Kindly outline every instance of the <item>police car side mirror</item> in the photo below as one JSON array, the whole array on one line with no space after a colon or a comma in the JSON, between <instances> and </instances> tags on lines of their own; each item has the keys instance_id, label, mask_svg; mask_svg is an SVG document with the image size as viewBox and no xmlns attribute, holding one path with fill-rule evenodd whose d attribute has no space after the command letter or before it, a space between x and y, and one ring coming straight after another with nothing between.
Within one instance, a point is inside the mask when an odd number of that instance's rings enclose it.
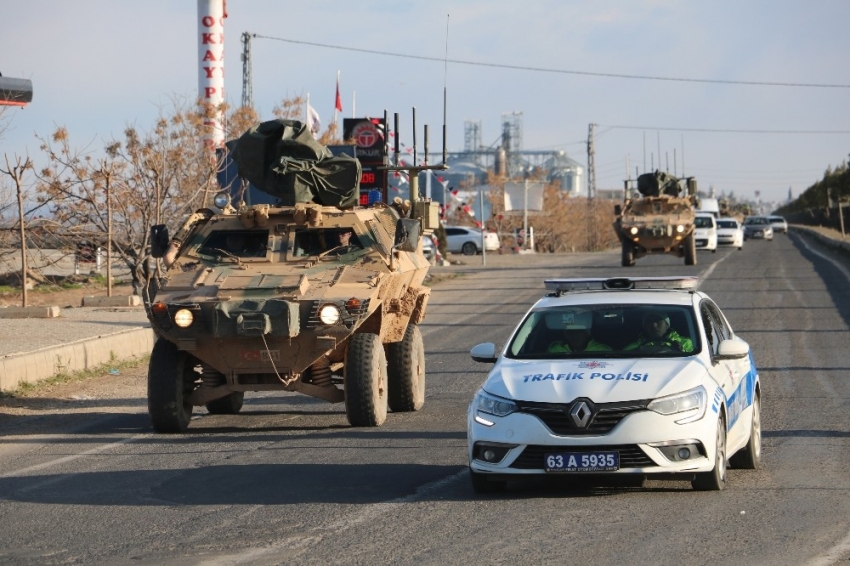
<instances>
[{"instance_id":1,"label":"police car side mirror","mask_svg":"<svg viewBox=\"0 0 850 566\"><path fill-rule=\"evenodd\" d=\"M723 359L737 359L745 357L748 355L750 350L747 344L739 340L730 340L722 340L718 347L718 358Z\"/></svg>"},{"instance_id":2,"label":"police car side mirror","mask_svg":"<svg viewBox=\"0 0 850 566\"><path fill-rule=\"evenodd\" d=\"M470 355L474 361L484 363L494 363L497 361L495 344L491 343L482 343L473 347L470 351Z\"/></svg>"},{"instance_id":3,"label":"police car side mirror","mask_svg":"<svg viewBox=\"0 0 850 566\"><path fill-rule=\"evenodd\" d=\"M421 226L419 221L415 219L401 218L397 221L393 248L407 252L416 252L421 235Z\"/></svg>"},{"instance_id":4,"label":"police car side mirror","mask_svg":"<svg viewBox=\"0 0 850 566\"><path fill-rule=\"evenodd\" d=\"M151 226L150 231L151 252L151 256L155 258L159 258L163 257L168 247L170 239L166 225L162 224Z\"/></svg>"}]
</instances>

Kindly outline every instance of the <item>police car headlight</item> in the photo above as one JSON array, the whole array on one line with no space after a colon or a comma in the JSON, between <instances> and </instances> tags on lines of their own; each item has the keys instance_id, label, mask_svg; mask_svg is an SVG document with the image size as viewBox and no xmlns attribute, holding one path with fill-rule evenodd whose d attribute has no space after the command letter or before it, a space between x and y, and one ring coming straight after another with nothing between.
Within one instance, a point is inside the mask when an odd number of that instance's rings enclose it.
<instances>
[{"instance_id":1,"label":"police car headlight","mask_svg":"<svg viewBox=\"0 0 850 566\"><path fill-rule=\"evenodd\" d=\"M323 324L328 325L334 325L339 321L340 317L340 313L339 308L334 305L329 304L322 306L319 310L319 318Z\"/></svg>"},{"instance_id":2,"label":"police car headlight","mask_svg":"<svg viewBox=\"0 0 850 566\"><path fill-rule=\"evenodd\" d=\"M684 413L683 418L676 421L679 425L699 420L704 416L707 405L707 394L703 386L699 386L686 392L653 400L646 408L662 415L670 415Z\"/></svg>"},{"instance_id":3,"label":"police car headlight","mask_svg":"<svg viewBox=\"0 0 850 566\"><path fill-rule=\"evenodd\" d=\"M478 411L484 413L502 417L506 416L518 410L517 405L512 401L480 391L476 396L476 407Z\"/></svg>"},{"instance_id":4,"label":"police car headlight","mask_svg":"<svg viewBox=\"0 0 850 566\"><path fill-rule=\"evenodd\" d=\"M187 309L181 309L176 311L173 318L175 325L181 328L185 328L189 327L193 323L194 317L191 311Z\"/></svg>"}]
</instances>

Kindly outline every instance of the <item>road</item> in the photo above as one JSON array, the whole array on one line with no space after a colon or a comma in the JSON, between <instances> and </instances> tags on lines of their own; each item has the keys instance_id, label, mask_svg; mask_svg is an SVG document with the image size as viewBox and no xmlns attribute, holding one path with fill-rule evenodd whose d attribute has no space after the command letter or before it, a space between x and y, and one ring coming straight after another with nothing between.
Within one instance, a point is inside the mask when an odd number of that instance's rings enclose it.
<instances>
[{"instance_id":1,"label":"road","mask_svg":"<svg viewBox=\"0 0 850 566\"><path fill-rule=\"evenodd\" d=\"M422 329L427 351L427 402L422 412L391 415L378 429L349 428L342 407L293 394L247 396L242 415L196 417L187 435L153 435L146 414L142 376L120 376L123 387L109 396L56 405L71 406L34 420L0 414L0 563L29 564L565 564L734 564L807 565L847 564L850 559L850 364L850 260L834 255L795 233L769 242L747 242L743 251L700 252L696 267L669 256L649 256L630 269L619 267L620 253L487 257L486 268L474 257L464 266L439 269L457 275L436 283ZM543 278L626 275L700 275L702 289L717 301L738 333L751 344L763 383L764 467L758 471L732 470L723 492L694 492L688 482L648 481L642 488L536 482L512 485L504 496L475 496L466 475L465 408L490 367L472 362L467 351L477 342L492 341L502 345L518 319L542 292Z\"/></svg>"}]
</instances>

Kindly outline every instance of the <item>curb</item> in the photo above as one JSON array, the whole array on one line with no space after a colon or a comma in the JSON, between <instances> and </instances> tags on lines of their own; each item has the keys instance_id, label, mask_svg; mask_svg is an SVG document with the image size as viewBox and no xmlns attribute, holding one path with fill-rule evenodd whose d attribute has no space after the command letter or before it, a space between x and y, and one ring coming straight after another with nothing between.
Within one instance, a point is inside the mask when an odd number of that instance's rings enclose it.
<instances>
[{"instance_id":1,"label":"curb","mask_svg":"<svg viewBox=\"0 0 850 566\"><path fill-rule=\"evenodd\" d=\"M59 317L60 311L60 306L34 306L32 307L0 307L0 318L54 318Z\"/></svg>"},{"instance_id":2,"label":"curb","mask_svg":"<svg viewBox=\"0 0 850 566\"><path fill-rule=\"evenodd\" d=\"M71 343L62 346L45 348L37 351L23 354L15 354L0 358L0 390L12 390L25 383L35 383L58 375L93 369L108 363L150 354L155 340L155 334L151 328L137 328L113 334Z\"/></svg>"}]
</instances>

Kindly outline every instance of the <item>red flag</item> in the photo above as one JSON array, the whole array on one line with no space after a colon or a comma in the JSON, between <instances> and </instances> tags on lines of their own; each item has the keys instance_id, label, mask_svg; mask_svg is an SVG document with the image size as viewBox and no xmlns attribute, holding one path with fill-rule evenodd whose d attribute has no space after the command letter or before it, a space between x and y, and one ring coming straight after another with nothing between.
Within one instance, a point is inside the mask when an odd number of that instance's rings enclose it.
<instances>
[{"instance_id":1,"label":"red flag","mask_svg":"<svg viewBox=\"0 0 850 566\"><path fill-rule=\"evenodd\" d=\"M342 105L339 87L339 74L338 74L336 87L335 110L340 112L343 110Z\"/></svg>"}]
</instances>

